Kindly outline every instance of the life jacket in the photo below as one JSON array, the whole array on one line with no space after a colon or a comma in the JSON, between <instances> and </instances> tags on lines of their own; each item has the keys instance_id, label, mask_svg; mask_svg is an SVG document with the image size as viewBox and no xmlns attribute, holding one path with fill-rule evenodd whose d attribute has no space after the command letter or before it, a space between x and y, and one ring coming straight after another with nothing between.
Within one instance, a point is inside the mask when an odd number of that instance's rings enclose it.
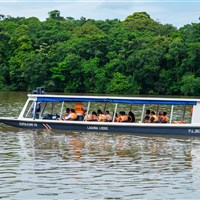
<instances>
[{"instance_id":1,"label":"life jacket","mask_svg":"<svg viewBox=\"0 0 200 200\"><path fill-rule=\"evenodd\" d=\"M77 114L75 113L71 113L72 116L70 120L73 120L77 119Z\"/></svg>"},{"instance_id":2,"label":"life jacket","mask_svg":"<svg viewBox=\"0 0 200 200\"><path fill-rule=\"evenodd\" d=\"M82 114L83 115L85 111L83 107L83 103L81 102L79 102L75 104L75 112L78 114Z\"/></svg>"},{"instance_id":3,"label":"life jacket","mask_svg":"<svg viewBox=\"0 0 200 200\"><path fill-rule=\"evenodd\" d=\"M128 116L126 115L121 115L120 118L120 122L127 122L128 120Z\"/></svg>"},{"instance_id":4,"label":"life jacket","mask_svg":"<svg viewBox=\"0 0 200 200\"><path fill-rule=\"evenodd\" d=\"M106 120L106 115L102 114L101 113L98 117L98 121L101 122L105 122Z\"/></svg>"},{"instance_id":5,"label":"life jacket","mask_svg":"<svg viewBox=\"0 0 200 200\"><path fill-rule=\"evenodd\" d=\"M108 114L106 116L106 121L112 121L112 116Z\"/></svg>"},{"instance_id":6,"label":"life jacket","mask_svg":"<svg viewBox=\"0 0 200 200\"><path fill-rule=\"evenodd\" d=\"M169 119L167 116L163 116L162 123L167 123Z\"/></svg>"},{"instance_id":7,"label":"life jacket","mask_svg":"<svg viewBox=\"0 0 200 200\"><path fill-rule=\"evenodd\" d=\"M150 123L154 123L158 122L158 117L155 115L151 116L155 119ZM150 120L151 122L151 119Z\"/></svg>"}]
</instances>

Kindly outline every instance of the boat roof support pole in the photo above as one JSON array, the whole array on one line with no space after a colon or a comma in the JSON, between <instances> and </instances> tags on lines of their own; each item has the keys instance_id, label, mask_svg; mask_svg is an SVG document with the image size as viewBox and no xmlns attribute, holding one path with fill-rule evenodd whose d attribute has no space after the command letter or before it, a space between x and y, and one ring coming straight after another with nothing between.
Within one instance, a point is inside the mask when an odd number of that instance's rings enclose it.
<instances>
[{"instance_id":1,"label":"boat roof support pole","mask_svg":"<svg viewBox=\"0 0 200 200\"><path fill-rule=\"evenodd\" d=\"M182 119L183 122L185 119L186 108L186 104L184 107L184 109Z\"/></svg>"},{"instance_id":2,"label":"boat roof support pole","mask_svg":"<svg viewBox=\"0 0 200 200\"><path fill-rule=\"evenodd\" d=\"M143 104L142 113L141 118L141 122L143 122L144 115L145 109L145 104Z\"/></svg>"},{"instance_id":3,"label":"boat roof support pole","mask_svg":"<svg viewBox=\"0 0 200 200\"><path fill-rule=\"evenodd\" d=\"M51 113L52 114L54 114L54 103L52 101Z\"/></svg>"},{"instance_id":4,"label":"boat roof support pole","mask_svg":"<svg viewBox=\"0 0 200 200\"><path fill-rule=\"evenodd\" d=\"M106 110L106 105L107 105L105 102L104 109L104 114Z\"/></svg>"},{"instance_id":5,"label":"boat roof support pole","mask_svg":"<svg viewBox=\"0 0 200 200\"><path fill-rule=\"evenodd\" d=\"M172 122L173 112L174 106L173 104L171 107L170 120L170 125Z\"/></svg>"},{"instance_id":6,"label":"boat roof support pole","mask_svg":"<svg viewBox=\"0 0 200 200\"><path fill-rule=\"evenodd\" d=\"M62 115L64 106L64 101L63 101L61 106L60 117L61 119Z\"/></svg>"},{"instance_id":7,"label":"boat roof support pole","mask_svg":"<svg viewBox=\"0 0 200 200\"><path fill-rule=\"evenodd\" d=\"M87 110L86 115L86 119L87 121L88 117L90 106L90 102L88 102Z\"/></svg>"},{"instance_id":8,"label":"boat roof support pole","mask_svg":"<svg viewBox=\"0 0 200 200\"><path fill-rule=\"evenodd\" d=\"M37 119L36 118L36 112L37 102L35 100L33 110L33 120Z\"/></svg>"},{"instance_id":9,"label":"boat roof support pole","mask_svg":"<svg viewBox=\"0 0 200 200\"><path fill-rule=\"evenodd\" d=\"M113 117L112 122L115 122L115 115L116 117L117 108L118 104L116 102L115 107Z\"/></svg>"},{"instance_id":10,"label":"boat roof support pole","mask_svg":"<svg viewBox=\"0 0 200 200\"><path fill-rule=\"evenodd\" d=\"M159 105L157 105L157 109L156 113L158 116L159 109Z\"/></svg>"}]
</instances>

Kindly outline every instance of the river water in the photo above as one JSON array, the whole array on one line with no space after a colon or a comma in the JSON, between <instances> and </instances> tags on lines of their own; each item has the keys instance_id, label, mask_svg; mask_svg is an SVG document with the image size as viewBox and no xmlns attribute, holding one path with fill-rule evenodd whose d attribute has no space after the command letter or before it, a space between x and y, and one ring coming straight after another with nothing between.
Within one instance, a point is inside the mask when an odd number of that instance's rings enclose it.
<instances>
[{"instance_id":1,"label":"river water","mask_svg":"<svg viewBox=\"0 0 200 200\"><path fill-rule=\"evenodd\" d=\"M41 130L26 130L0 125L0 198L7 199L104 199L200 199L200 138L153 136L139 136L128 134L119 134L98 133L53 131ZM18 115L26 99L26 93L17 92L0 92L0 115L5 116Z\"/></svg>"}]
</instances>

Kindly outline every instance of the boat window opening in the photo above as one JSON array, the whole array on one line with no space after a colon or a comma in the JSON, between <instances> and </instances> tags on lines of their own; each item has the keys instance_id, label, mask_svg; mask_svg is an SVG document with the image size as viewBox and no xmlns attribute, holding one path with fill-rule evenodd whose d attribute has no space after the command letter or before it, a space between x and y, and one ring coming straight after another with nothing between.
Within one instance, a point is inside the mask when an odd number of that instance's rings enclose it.
<instances>
[{"instance_id":1,"label":"boat window opening","mask_svg":"<svg viewBox=\"0 0 200 200\"><path fill-rule=\"evenodd\" d=\"M114 118L115 104L111 103L106 103L106 109L103 111L104 115L107 110L108 110L110 115L113 117L111 118Z\"/></svg>"},{"instance_id":2,"label":"boat window opening","mask_svg":"<svg viewBox=\"0 0 200 200\"><path fill-rule=\"evenodd\" d=\"M158 117L160 111L161 113L166 112L167 112L167 116L169 117L169 113L171 112L171 105L165 105L149 104L143 104L142 109L141 109L141 105L137 105L140 106L140 107L136 108L136 112L134 113L136 117L136 121L142 122L146 114L146 111L149 110L151 111L149 112L154 111ZM140 118L137 118L137 116L140 116Z\"/></svg>"},{"instance_id":3,"label":"boat window opening","mask_svg":"<svg viewBox=\"0 0 200 200\"><path fill-rule=\"evenodd\" d=\"M47 105L47 102L44 102L42 111L41 112L41 119L42 117L44 112Z\"/></svg>"},{"instance_id":4,"label":"boat window opening","mask_svg":"<svg viewBox=\"0 0 200 200\"><path fill-rule=\"evenodd\" d=\"M29 101L27 106L26 107L25 111L23 115L24 118L33 118L33 111L34 101Z\"/></svg>"},{"instance_id":5,"label":"boat window opening","mask_svg":"<svg viewBox=\"0 0 200 200\"><path fill-rule=\"evenodd\" d=\"M49 116L51 116L49 115L54 116L55 114L56 118L60 117L60 110L62 103L63 102L46 102L46 103L43 110L42 111L41 116L42 118L46 118L48 114Z\"/></svg>"},{"instance_id":6,"label":"boat window opening","mask_svg":"<svg viewBox=\"0 0 200 200\"><path fill-rule=\"evenodd\" d=\"M75 103L73 102L59 102L61 103L59 108L57 108L61 110L57 113L60 113L60 118L64 118L66 113L66 109L69 108L70 109L75 107Z\"/></svg>"},{"instance_id":7,"label":"boat window opening","mask_svg":"<svg viewBox=\"0 0 200 200\"><path fill-rule=\"evenodd\" d=\"M107 109L112 117L114 116L114 105L116 104L110 103L106 103L106 107L105 106L105 104L103 103L92 102L91 104L91 101L89 105L87 105L87 109L85 106L87 112L86 112L85 116L85 120L89 119L88 118L87 116L93 112L94 111L97 113L98 110L101 110L104 114ZM104 110L105 109L105 112Z\"/></svg>"},{"instance_id":8,"label":"boat window opening","mask_svg":"<svg viewBox=\"0 0 200 200\"><path fill-rule=\"evenodd\" d=\"M173 118L172 123L191 123L191 121L190 110L191 106L185 105L176 105L178 106L174 106Z\"/></svg>"}]
</instances>

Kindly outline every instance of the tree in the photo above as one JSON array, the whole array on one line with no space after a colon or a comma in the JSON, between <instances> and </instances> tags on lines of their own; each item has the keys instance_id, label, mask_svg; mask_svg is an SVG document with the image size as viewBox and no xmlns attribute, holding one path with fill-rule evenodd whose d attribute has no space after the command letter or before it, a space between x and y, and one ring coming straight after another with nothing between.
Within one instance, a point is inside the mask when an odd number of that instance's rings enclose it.
<instances>
[{"instance_id":1,"label":"tree","mask_svg":"<svg viewBox=\"0 0 200 200\"><path fill-rule=\"evenodd\" d=\"M65 18L60 16L60 11L56 10L54 10L49 12L48 11L49 17L50 19L63 20L65 20L63 19Z\"/></svg>"},{"instance_id":2,"label":"tree","mask_svg":"<svg viewBox=\"0 0 200 200\"><path fill-rule=\"evenodd\" d=\"M113 78L110 81L107 86L107 92L112 93L127 93L138 94L140 89L140 88L136 83L132 83L131 81L131 77L124 76L124 75L118 72L117 72L113 74Z\"/></svg>"},{"instance_id":3,"label":"tree","mask_svg":"<svg viewBox=\"0 0 200 200\"><path fill-rule=\"evenodd\" d=\"M196 77L192 74L187 74L183 76L181 82L181 92L185 95L191 95L196 96L200 95L200 77Z\"/></svg>"}]
</instances>

